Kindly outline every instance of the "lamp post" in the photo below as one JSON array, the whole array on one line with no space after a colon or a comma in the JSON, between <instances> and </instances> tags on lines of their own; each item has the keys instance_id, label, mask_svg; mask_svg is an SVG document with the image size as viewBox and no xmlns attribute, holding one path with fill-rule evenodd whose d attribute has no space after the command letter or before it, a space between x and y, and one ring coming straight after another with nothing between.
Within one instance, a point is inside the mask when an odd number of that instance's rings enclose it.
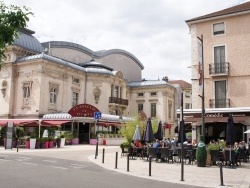
<instances>
[{"instance_id":1,"label":"lamp post","mask_svg":"<svg viewBox=\"0 0 250 188\"><path fill-rule=\"evenodd\" d=\"M198 55L201 55L201 68L200 73L201 79L202 95L200 96L202 100L202 135L204 139L204 140L203 140L205 144L205 112L204 96L204 64L203 49L203 35L200 36L202 37L197 37L198 39L201 43L201 54Z\"/></svg>"}]
</instances>

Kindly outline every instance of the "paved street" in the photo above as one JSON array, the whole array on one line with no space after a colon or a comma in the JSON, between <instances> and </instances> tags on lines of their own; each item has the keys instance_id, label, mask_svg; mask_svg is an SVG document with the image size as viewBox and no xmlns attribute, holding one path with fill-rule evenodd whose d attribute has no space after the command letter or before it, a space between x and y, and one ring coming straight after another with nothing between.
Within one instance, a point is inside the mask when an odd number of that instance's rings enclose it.
<instances>
[{"instance_id":1,"label":"paved street","mask_svg":"<svg viewBox=\"0 0 250 188\"><path fill-rule=\"evenodd\" d=\"M162 182L164 181L156 181L148 179L135 177L128 174L118 173L112 170L106 169L99 166L94 163L88 158L93 158L94 156L95 147L86 145L84 146L66 146L65 148L61 148L34 150L20 149L17 154L16 149L10 150L5 150L0 147L0 179L1 187L5 188L22 187L26 188L41 187L91 187L104 187L113 188L142 187L146 188L167 186L175 188L184 187L194 187L184 185ZM112 153L117 151L118 147L105 147L108 152ZM99 154L102 150L102 147L100 147Z\"/></svg>"}]
</instances>

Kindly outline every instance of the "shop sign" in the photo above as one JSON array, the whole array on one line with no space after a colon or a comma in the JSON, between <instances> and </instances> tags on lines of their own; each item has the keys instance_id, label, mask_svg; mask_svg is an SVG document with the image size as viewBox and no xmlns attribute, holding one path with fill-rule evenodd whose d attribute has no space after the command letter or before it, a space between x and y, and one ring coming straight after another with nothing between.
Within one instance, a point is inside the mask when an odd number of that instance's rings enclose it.
<instances>
[{"instance_id":1,"label":"shop sign","mask_svg":"<svg viewBox=\"0 0 250 188\"><path fill-rule=\"evenodd\" d=\"M77 105L72 108L68 111L68 115L69 114L73 117L90 117L94 118L95 116L95 112L100 112L97 108L89 104L81 104Z\"/></svg>"}]
</instances>

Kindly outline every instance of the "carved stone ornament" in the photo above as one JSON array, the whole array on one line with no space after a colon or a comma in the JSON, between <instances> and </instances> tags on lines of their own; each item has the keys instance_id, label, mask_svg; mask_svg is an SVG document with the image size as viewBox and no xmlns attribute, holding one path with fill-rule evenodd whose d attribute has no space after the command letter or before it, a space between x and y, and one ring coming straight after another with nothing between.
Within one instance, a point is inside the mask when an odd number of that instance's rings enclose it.
<instances>
[{"instance_id":1,"label":"carved stone ornament","mask_svg":"<svg viewBox=\"0 0 250 188\"><path fill-rule=\"evenodd\" d=\"M101 93L101 90L97 87L93 89L93 92L95 103L98 104Z\"/></svg>"}]
</instances>

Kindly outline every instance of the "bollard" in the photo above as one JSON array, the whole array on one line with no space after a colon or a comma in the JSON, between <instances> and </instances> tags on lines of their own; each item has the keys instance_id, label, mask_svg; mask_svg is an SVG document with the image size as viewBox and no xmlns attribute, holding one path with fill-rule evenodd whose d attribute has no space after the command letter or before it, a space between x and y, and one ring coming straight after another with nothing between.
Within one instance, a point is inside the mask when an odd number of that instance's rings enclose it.
<instances>
[{"instance_id":1,"label":"bollard","mask_svg":"<svg viewBox=\"0 0 250 188\"><path fill-rule=\"evenodd\" d=\"M104 163L104 158L105 152L105 148L103 148L102 163Z\"/></svg>"},{"instance_id":2,"label":"bollard","mask_svg":"<svg viewBox=\"0 0 250 188\"><path fill-rule=\"evenodd\" d=\"M118 152L116 152L116 156L115 165L115 169L117 169L118 156Z\"/></svg>"},{"instance_id":3,"label":"bollard","mask_svg":"<svg viewBox=\"0 0 250 188\"><path fill-rule=\"evenodd\" d=\"M151 176L151 169L152 157L149 157L149 176Z\"/></svg>"},{"instance_id":4,"label":"bollard","mask_svg":"<svg viewBox=\"0 0 250 188\"><path fill-rule=\"evenodd\" d=\"M17 141L17 147L16 145L17 149L17 153L19 149L19 138Z\"/></svg>"},{"instance_id":5,"label":"bollard","mask_svg":"<svg viewBox=\"0 0 250 188\"><path fill-rule=\"evenodd\" d=\"M98 153L98 143L97 141L96 145L95 158L96 159L97 159Z\"/></svg>"},{"instance_id":6,"label":"bollard","mask_svg":"<svg viewBox=\"0 0 250 188\"><path fill-rule=\"evenodd\" d=\"M219 164L220 170L220 175L221 185L219 186L224 186L223 179L223 175L222 162L220 160Z\"/></svg>"},{"instance_id":7,"label":"bollard","mask_svg":"<svg viewBox=\"0 0 250 188\"><path fill-rule=\"evenodd\" d=\"M127 170L129 173L129 153L127 156Z\"/></svg>"}]
</instances>

